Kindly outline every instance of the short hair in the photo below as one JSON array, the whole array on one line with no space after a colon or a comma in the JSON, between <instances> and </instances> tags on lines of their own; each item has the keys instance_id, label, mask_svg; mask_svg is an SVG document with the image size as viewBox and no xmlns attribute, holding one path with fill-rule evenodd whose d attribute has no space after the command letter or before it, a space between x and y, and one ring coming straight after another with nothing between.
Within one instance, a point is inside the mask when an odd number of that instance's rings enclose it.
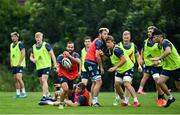
<instances>
[{"instance_id":1,"label":"short hair","mask_svg":"<svg viewBox=\"0 0 180 115\"><path fill-rule=\"evenodd\" d=\"M92 38L89 36L85 36L84 39L84 41L88 39L90 39L92 42Z\"/></svg>"},{"instance_id":2,"label":"short hair","mask_svg":"<svg viewBox=\"0 0 180 115\"><path fill-rule=\"evenodd\" d=\"M68 41L67 44L74 44L74 42L70 41Z\"/></svg>"},{"instance_id":3,"label":"short hair","mask_svg":"<svg viewBox=\"0 0 180 115\"><path fill-rule=\"evenodd\" d=\"M19 37L19 33L17 32L13 32L12 31L11 36L15 35L15 36Z\"/></svg>"},{"instance_id":4,"label":"short hair","mask_svg":"<svg viewBox=\"0 0 180 115\"><path fill-rule=\"evenodd\" d=\"M81 82L76 85L81 88L83 90L87 89L86 88L86 85L83 83Z\"/></svg>"},{"instance_id":5,"label":"short hair","mask_svg":"<svg viewBox=\"0 0 180 115\"><path fill-rule=\"evenodd\" d=\"M162 31L159 29L155 28L152 34L152 36L159 35L163 35Z\"/></svg>"},{"instance_id":6,"label":"short hair","mask_svg":"<svg viewBox=\"0 0 180 115\"><path fill-rule=\"evenodd\" d=\"M113 42L115 42L114 39L114 37L110 35L109 34L106 38L106 41L110 41L109 40Z\"/></svg>"},{"instance_id":7,"label":"short hair","mask_svg":"<svg viewBox=\"0 0 180 115\"><path fill-rule=\"evenodd\" d=\"M123 33L123 36L125 32L126 33L132 34L129 32L131 31L125 30Z\"/></svg>"},{"instance_id":8,"label":"short hair","mask_svg":"<svg viewBox=\"0 0 180 115\"><path fill-rule=\"evenodd\" d=\"M39 36L43 36L43 33L41 32L36 32L35 35L36 36L41 35Z\"/></svg>"},{"instance_id":9,"label":"short hair","mask_svg":"<svg viewBox=\"0 0 180 115\"><path fill-rule=\"evenodd\" d=\"M103 33L101 32L105 31L109 33L109 29L107 28L100 28L99 31L99 33Z\"/></svg>"},{"instance_id":10,"label":"short hair","mask_svg":"<svg viewBox=\"0 0 180 115\"><path fill-rule=\"evenodd\" d=\"M152 29L156 29L158 28L154 26L150 26L146 29L148 30Z\"/></svg>"}]
</instances>

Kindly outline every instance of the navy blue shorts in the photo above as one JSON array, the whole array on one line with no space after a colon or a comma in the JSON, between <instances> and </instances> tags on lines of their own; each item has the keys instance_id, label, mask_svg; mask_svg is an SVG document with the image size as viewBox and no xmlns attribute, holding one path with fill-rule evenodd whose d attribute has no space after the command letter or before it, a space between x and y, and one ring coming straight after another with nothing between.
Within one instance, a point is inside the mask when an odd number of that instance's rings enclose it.
<instances>
[{"instance_id":1,"label":"navy blue shorts","mask_svg":"<svg viewBox=\"0 0 180 115\"><path fill-rule=\"evenodd\" d=\"M180 68L179 68L175 70L162 70L161 74L166 76L171 77L175 80L178 81L180 81Z\"/></svg>"},{"instance_id":2,"label":"navy blue shorts","mask_svg":"<svg viewBox=\"0 0 180 115\"><path fill-rule=\"evenodd\" d=\"M89 77L92 81L101 80L101 76L99 68L97 63L93 62L94 61L85 60L85 61L84 65L86 70Z\"/></svg>"},{"instance_id":3,"label":"navy blue shorts","mask_svg":"<svg viewBox=\"0 0 180 115\"><path fill-rule=\"evenodd\" d=\"M23 67L22 66L20 67L12 67L12 72L13 74L22 73L23 71Z\"/></svg>"},{"instance_id":4,"label":"navy blue shorts","mask_svg":"<svg viewBox=\"0 0 180 115\"><path fill-rule=\"evenodd\" d=\"M69 89L73 90L71 89L73 89L74 81L72 80L70 80L64 76L58 76L58 82L61 84L65 82L68 84Z\"/></svg>"},{"instance_id":5,"label":"navy blue shorts","mask_svg":"<svg viewBox=\"0 0 180 115\"><path fill-rule=\"evenodd\" d=\"M116 70L115 75L117 77L123 78L125 76L130 76L132 79L134 75L134 67L130 69L123 73L118 73Z\"/></svg>"},{"instance_id":6,"label":"navy blue shorts","mask_svg":"<svg viewBox=\"0 0 180 115\"><path fill-rule=\"evenodd\" d=\"M160 74L162 70L162 67L158 67L150 66L145 66L144 68L144 72L149 74L152 75L156 73L159 73Z\"/></svg>"},{"instance_id":7,"label":"navy blue shorts","mask_svg":"<svg viewBox=\"0 0 180 115\"><path fill-rule=\"evenodd\" d=\"M81 79L89 79L89 74L86 72L81 72Z\"/></svg>"},{"instance_id":8,"label":"navy blue shorts","mask_svg":"<svg viewBox=\"0 0 180 115\"><path fill-rule=\"evenodd\" d=\"M37 73L38 77L42 77L42 75L49 75L50 73L50 67L46 68L45 68L38 70L37 69Z\"/></svg>"}]
</instances>

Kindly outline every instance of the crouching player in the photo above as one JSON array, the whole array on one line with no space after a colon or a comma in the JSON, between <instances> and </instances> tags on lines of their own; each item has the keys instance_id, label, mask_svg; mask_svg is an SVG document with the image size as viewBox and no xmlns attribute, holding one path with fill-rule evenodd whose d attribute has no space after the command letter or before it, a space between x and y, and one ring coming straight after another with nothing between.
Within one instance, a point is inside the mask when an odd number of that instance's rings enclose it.
<instances>
[{"instance_id":1,"label":"crouching player","mask_svg":"<svg viewBox=\"0 0 180 115\"><path fill-rule=\"evenodd\" d=\"M113 65L114 66L108 69L109 72L114 72L115 70L115 88L120 97L123 97L123 92L121 88L119 90L120 84L120 83L124 83L125 88L129 91L131 95L134 99L134 103L133 106L135 107L139 107L140 105L136 96L136 93L134 89L131 84L134 71L133 73L133 69L134 65L133 63L130 59L123 51L120 47L116 46L115 46L114 42L114 38L111 36L107 36L106 41L106 46L107 46L110 58ZM121 103L122 106L128 106L128 102L123 101L125 102Z\"/></svg>"},{"instance_id":2,"label":"crouching player","mask_svg":"<svg viewBox=\"0 0 180 115\"><path fill-rule=\"evenodd\" d=\"M74 107L79 106L89 106L90 104L90 98L88 90L86 89L86 85L84 83L80 82L81 83L78 83L73 94L73 98L70 100L65 99L64 102L56 101L57 102L47 101L42 101L38 104L41 105L50 105L57 106L62 105L66 106L65 105Z\"/></svg>"}]
</instances>

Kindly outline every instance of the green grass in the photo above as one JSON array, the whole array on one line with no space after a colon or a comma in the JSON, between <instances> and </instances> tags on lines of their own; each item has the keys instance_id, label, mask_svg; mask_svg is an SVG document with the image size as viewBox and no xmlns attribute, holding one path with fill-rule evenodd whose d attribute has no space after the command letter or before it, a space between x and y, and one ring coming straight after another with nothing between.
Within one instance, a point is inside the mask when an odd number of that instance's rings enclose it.
<instances>
[{"instance_id":1,"label":"green grass","mask_svg":"<svg viewBox=\"0 0 180 115\"><path fill-rule=\"evenodd\" d=\"M41 97L41 93L39 92L28 92L28 97L26 98L22 98L18 99L14 98L15 94L14 92L0 92L0 114L180 114L180 93L173 93L176 99L176 102L172 104L169 108L160 108L156 106L155 100L156 94L154 93L148 93L145 95L138 95L139 100L141 104L141 107L136 108L132 106L127 107L113 106L112 106L114 95L114 93L110 92L107 93L103 92L100 93L99 100L101 104L104 107L66 107L62 110L63 109L58 109L58 107L48 106L39 106L38 104L39 100ZM132 105L132 98L130 98L130 102Z\"/></svg>"}]
</instances>

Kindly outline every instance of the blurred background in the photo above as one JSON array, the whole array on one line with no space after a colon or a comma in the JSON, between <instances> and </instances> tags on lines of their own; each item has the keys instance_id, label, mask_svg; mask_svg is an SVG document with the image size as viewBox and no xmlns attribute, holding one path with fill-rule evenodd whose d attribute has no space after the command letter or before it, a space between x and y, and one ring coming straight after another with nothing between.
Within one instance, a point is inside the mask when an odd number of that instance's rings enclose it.
<instances>
[{"instance_id":1,"label":"blurred background","mask_svg":"<svg viewBox=\"0 0 180 115\"><path fill-rule=\"evenodd\" d=\"M170 40L174 44L180 54L180 0L0 0L0 91L14 91L14 83L9 64L9 46L11 42L10 33L16 31L20 34L20 40L24 42L26 49L26 55L27 67L24 74L24 79L27 91L41 91L41 88L39 84L38 78L34 69L34 65L29 60L30 49L35 42L34 37L35 32L39 31L44 33L44 39L51 44L54 50L56 56L60 53L65 49L66 42L70 40L75 42L75 49L78 53L83 47L83 37L87 35L95 38L98 34L98 29L101 27L106 27L110 29L110 34L113 35L117 43L122 40L122 32L125 30L130 30L132 37L132 41L137 45L139 50L142 48L143 41L147 38L147 26L154 25L161 29L165 34L166 38ZM102 91L113 91L113 84L114 80L113 73L106 73L103 77L103 82ZM142 77L142 73L138 73L136 69L133 85L137 91L137 89L139 87L139 83ZM154 81L151 77L145 85L145 91L155 91ZM49 79L49 83L51 91L53 91L53 83L57 76L55 72L52 71L52 73ZM175 90L174 81L170 79L168 82L169 89ZM108 59L106 59L104 64L106 69L110 67L110 63Z\"/></svg>"}]
</instances>

